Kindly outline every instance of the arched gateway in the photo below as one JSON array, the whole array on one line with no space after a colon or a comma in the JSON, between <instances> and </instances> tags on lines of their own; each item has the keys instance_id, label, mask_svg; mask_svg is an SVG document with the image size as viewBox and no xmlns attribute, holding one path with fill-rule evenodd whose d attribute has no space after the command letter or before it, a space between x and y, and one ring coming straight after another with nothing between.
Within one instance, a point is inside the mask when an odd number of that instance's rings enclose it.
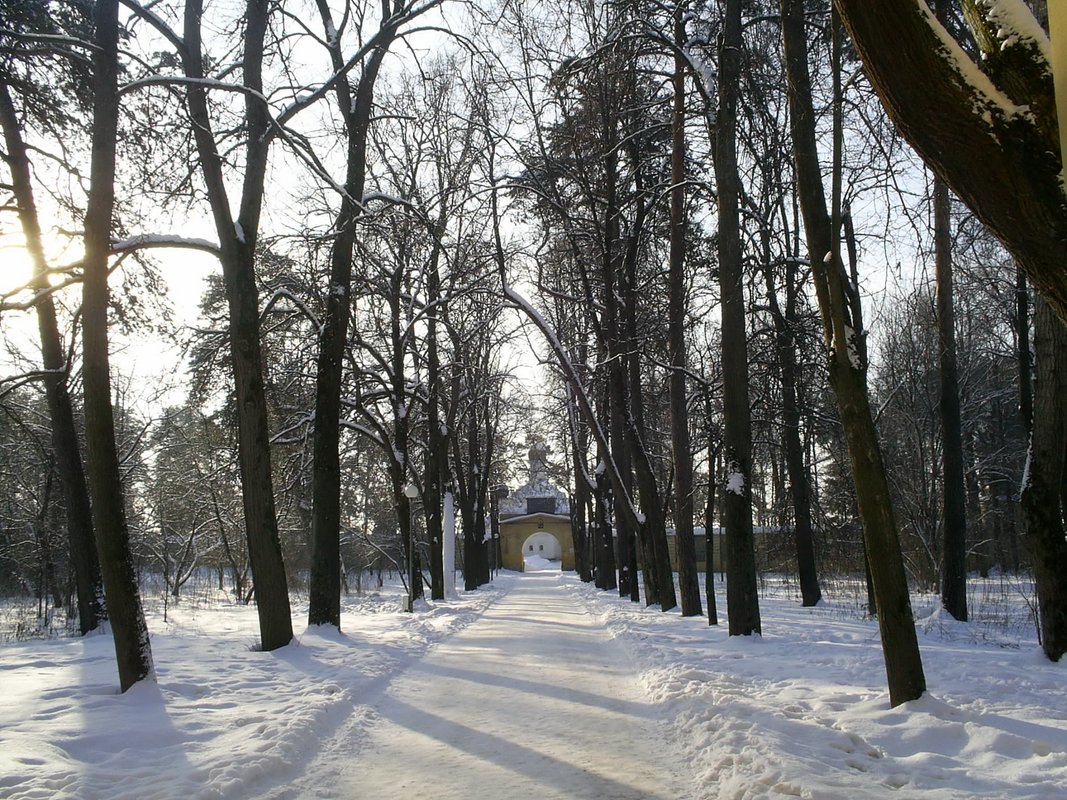
<instances>
[{"instance_id":1,"label":"arched gateway","mask_svg":"<svg viewBox=\"0 0 1067 800\"><path fill-rule=\"evenodd\" d=\"M528 482L502 501L499 511L501 565L506 569L523 571L525 557L538 556L550 561L559 561L561 570L574 570L574 554L568 497L549 481L547 473L547 448L542 442L535 442L529 452L530 465Z\"/></svg>"}]
</instances>

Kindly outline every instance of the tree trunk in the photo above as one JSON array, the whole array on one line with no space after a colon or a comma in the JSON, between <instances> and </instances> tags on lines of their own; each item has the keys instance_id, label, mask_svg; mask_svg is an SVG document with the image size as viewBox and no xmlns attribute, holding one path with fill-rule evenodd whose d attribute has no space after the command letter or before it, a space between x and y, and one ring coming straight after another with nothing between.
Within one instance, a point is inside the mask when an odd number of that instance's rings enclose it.
<instances>
[{"instance_id":1,"label":"tree trunk","mask_svg":"<svg viewBox=\"0 0 1067 800\"><path fill-rule=\"evenodd\" d=\"M709 625L718 625L717 605L714 587L715 577L714 551L716 538L715 511L717 484L716 478L719 447L713 436L709 434L708 447L708 491L705 509L705 598L707 603ZM712 409L710 387L705 387L705 405L709 431L711 427Z\"/></svg>"},{"instance_id":2,"label":"tree trunk","mask_svg":"<svg viewBox=\"0 0 1067 800\"><path fill-rule=\"evenodd\" d=\"M1032 362L1030 344L1029 307L1029 294L1025 272L1016 265L1016 301L1015 332L1020 394L1019 399L1019 408L1024 428L1028 432L1032 429L1033 415L1033 391Z\"/></svg>"},{"instance_id":3,"label":"tree trunk","mask_svg":"<svg viewBox=\"0 0 1067 800\"><path fill-rule=\"evenodd\" d=\"M223 162L216 145L204 87L192 84L187 91L187 101L202 171L220 244L220 257L229 311L229 333L238 425L238 449L247 540L263 649L269 651L287 645L293 638L290 602L276 518L259 324L258 292L255 279L255 252L269 144L269 116L261 101L247 94L245 112L248 129L242 195L237 220L232 218L222 166ZM243 59L244 84L252 90L261 91L263 47L269 12L266 0L248 0ZM201 48L202 0L187 0L185 16L185 70L188 77L199 80L204 78Z\"/></svg>"},{"instance_id":4,"label":"tree trunk","mask_svg":"<svg viewBox=\"0 0 1067 800\"><path fill-rule=\"evenodd\" d=\"M803 607L816 606L822 600L816 568L810 494L810 477L805 465L803 446L800 433L801 417L797 393L797 367L794 330L798 322L796 311L797 293L795 260L789 259L785 267L786 310L782 313L770 266L766 268L767 295L775 331L776 349L782 393L782 434L793 509L794 542Z\"/></svg>"},{"instance_id":5,"label":"tree trunk","mask_svg":"<svg viewBox=\"0 0 1067 800\"><path fill-rule=\"evenodd\" d=\"M623 262L620 240L620 211L616 202L618 159L614 126L615 107L608 109L605 101L605 152L604 161L606 201L604 234L601 261L602 299L603 308L602 323L603 337L607 352L607 406L611 456L618 469L623 484L615 493L614 502L623 502L623 494L632 497L632 466L626 437L627 407L626 380L623 361L626 356L623 341L623 325L618 280ZM637 576L633 573L631 556L636 540L636 532L628 517L616 511L614 518L617 537L618 565L617 586L620 596L632 596L638 591Z\"/></svg>"},{"instance_id":6,"label":"tree trunk","mask_svg":"<svg viewBox=\"0 0 1067 800\"><path fill-rule=\"evenodd\" d=\"M1067 330L1046 302L1038 298L1035 308L1034 337L1036 369L1033 426L1027 473L1024 478L1022 502L1037 590L1042 648L1050 660L1058 662L1067 650L1067 548L1063 512L1063 486L1067 445L1067 411L1062 400L1067 396Z\"/></svg>"},{"instance_id":7,"label":"tree trunk","mask_svg":"<svg viewBox=\"0 0 1067 800\"><path fill-rule=\"evenodd\" d=\"M424 497L427 534L430 545L431 573L431 599L438 600L445 598L443 496L445 477L448 472L448 444L440 417L441 376L437 332L438 315L440 310L440 281L439 260L446 209L443 204L433 239L433 252L427 274L427 389L428 393L427 412L427 447L425 457ZM474 589L469 568L470 549L465 547L464 580L466 590ZM465 520L464 529L465 541L469 535ZM461 503L465 500L461 491Z\"/></svg>"},{"instance_id":8,"label":"tree trunk","mask_svg":"<svg viewBox=\"0 0 1067 800\"><path fill-rule=\"evenodd\" d=\"M391 41L390 36L369 57L353 96L348 80L337 80L334 88L338 109L346 124L346 171L344 191L334 223L326 306L320 333L316 372L315 421L313 438L312 523L308 625L328 624L340 627L341 562L340 555L340 406L343 360L351 312L351 284L356 223L361 213L366 171L366 143L373 102L374 87L380 66ZM328 33L335 29L330 10L325 0L318 0L318 6L327 35L326 41L334 71L345 67L339 37Z\"/></svg>"},{"instance_id":9,"label":"tree trunk","mask_svg":"<svg viewBox=\"0 0 1067 800\"><path fill-rule=\"evenodd\" d=\"M591 582L593 577L589 556L589 534L587 530L586 515L593 489L586 462L588 443L587 434L578 417L573 389L568 385L567 390L568 397L567 406L574 488L570 509L572 534L576 565L576 570L582 582ZM580 357L578 363L584 364L584 357ZM585 350L584 344L581 349L583 355Z\"/></svg>"},{"instance_id":10,"label":"tree trunk","mask_svg":"<svg viewBox=\"0 0 1067 800\"><path fill-rule=\"evenodd\" d=\"M952 249L950 225L951 203L947 187L942 180L934 178L934 213L935 263L937 283L937 320L939 345L940 409L942 426L943 548L941 567L941 591L942 603L947 612L960 621L967 621L966 570L966 496L954 321Z\"/></svg>"},{"instance_id":11,"label":"tree trunk","mask_svg":"<svg viewBox=\"0 0 1067 800\"><path fill-rule=\"evenodd\" d=\"M44 370L47 374L44 383L51 425L51 441L65 502L70 559L75 581L80 631L83 635L96 629L106 618L102 580L92 525L91 506L67 382L68 373L53 300L49 293L38 298L36 309ZM11 172L12 186L27 247L35 273L32 286L36 291L45 292L50 288L46 275L48 267L33 190L29 159L14 105L7 86L0 83L0 119L7 148L7 162Z\"/></svg>"},{"instance_id":12,"label":"tree trunk","mask_svg":"<svg viewBox=\"0 0 1067 800\"><path fill-rule=\"evenodd\" d=\"M677 4L674 21L676 49L673 80L674 102L672 125L672 157L671 220L669 281L669 354L671 367L670 388L671 430L674 477L674 522L682 616L697 616L702 614L694 537L694 482L686 387L686 354L684 328L687 306L686 301L684 267L686 251L685 176L685 69L681 49L685 41L682 5Z\"/></svg>"},{"instance_id":13,"label":"tree trunk","mask_svg":"<svg viewBox=\"0 0 1067 800\"><path fill-rule=\"evenodd\" d=\"M597 447L599 462L596 474L596 490L594 494L594 522L596 554L596 568L595 584L599 589L608 590L617 588L616 556L610 509L614 503L625 502L625 498L612 498L612 479L608 476L607 461L611 456L604 443L598 440ZM605 397L601 402L601 418L604 417L608 403Z\"/></svg>"},{"instance_id":14,"label":"tree trunk","mask_svg":"<svg viewBox=\"0 0 1067 800\"><path fill-rule=\"evenodd\" d=\"M153 676L152 653L131 553L112 409L108 339L108 266L113 213L118 112L118 0L98 0L94 10L95 46L93 53L93 109L90 184L85 220L82 317L83 331L83 373L89 477L93 500L92 509L99 559L116 653L121 690L126 691L136 683Z\"/></svg>"},{"instance_id":15,"label":"tree trunk","mask_svg":"<svg viewBox=\"0 0 1067 800\"><path fill-rule=\"evenodd\" d=\"M912 614L905 570L885 470L868 399L865 374L866 364L848 294L847 280L835 237L837 225L827 212L815 135L815 122L807 60L803 0L782 0L782 23L798 193L804 220L810 261L823 322L825 342L830 351L828 367L831 385L835 393L852 465L857 500L876 599L891 702L893 706L921 697L926 687ZM835 125L834 215L839 210L839 125ZM841 104L835 103L836 118Z\"/></svg>"},{"instance_id":16,"label":"tree trunk","mask_svg":"<svg viewBox=\"0 0 1067 800\"><path fill-rule=\"evenodd\" d=\"M736 149L736 122L742 41L740 0L726 0L724 30L719 50L719 98L714 163L718 195L718 248L722 322L721 347L723 376L724 436L726 483L721 512L725 527L728 625L730 635L749 635L761 632L752 525L751 468L751 421L748 394L748 366L743 271L738 210L740 187Z\"/></svg>"},{"instance_id":17,"label":"tree trunk","mask_svg":"<svg viewBox=\"0 0 1067 800\"><path fill-rule=\"evenodd\" d=\"M1063 208L1062 167L1051 74L1048 63L1010 30L999 36L996 26L977 39L983 51L982 66L991 82L977 82L968 76L979 69L962 48L946 43L946 33L925 4L907 0L835 0L867 75L901 134L951 189L1002 242L1041 293L1051 302L1061 319L1067 319L1067 218ZM988 14L991 4L975 3Z\"/></svg>"}]
</instances>

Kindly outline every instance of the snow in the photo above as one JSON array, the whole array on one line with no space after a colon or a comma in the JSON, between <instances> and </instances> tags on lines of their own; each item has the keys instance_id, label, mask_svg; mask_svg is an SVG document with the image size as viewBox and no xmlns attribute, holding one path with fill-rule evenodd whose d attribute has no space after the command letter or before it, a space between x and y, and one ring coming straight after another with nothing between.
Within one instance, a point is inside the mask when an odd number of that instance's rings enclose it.
<instances>
[{"instance_id":1,"label":"snow","mask_svg":"<svg viewBox=\"0 0 1067 800\"><path fill-rule=\"evenodd\" d=\"M480 621L436 648L432 657L417 663L391 683L372 716L374 723L356 760L340 760L331 752L310 769L343 797L398 797L430 790L434 798L535 798L546 800L601 797L622 800L657 800L685 796L684 783L671 779L670 768L680 757L648 743L662 739L650 702L633 673L625 653L595 616L577 614L554 573L536 572L523 577L509 594L485 611Z\"/></svg>"},{"instance_id":2,"label":"snow","mask_svg":"<svg viewBox=\"0 0 1067 800\"><path fill-rule=\"evenodd\" d=\"M994 85L988 76L979 68L938 20L933 12L924 0L916 0L916 9L940 41L942 56L958 76L963 86L975 94L979 99L980 106L974 110L984 117L995 109L999 118L1008 119L1014 116L1030 116L1029 108L1015 105L1008 96Z\"/></svg>"},{"instance_id":3,"label":"snow","mask_svg":"<svg viewBox=\"0 0 1067 800\"><path fill-rule=\"evenodd\" d=\"M197 249L218 255L220 251L219 245L207 239L170 234L140 234L111 242L111 251L117 253L147 248L156 248L167 247Z\"/></svg>"},{"instance_id":4,"label":"snow","mask_svg":"<svg viewBox=\"0 0 1067 800\"><path fill-rule=\"evenodd\" d=\"M959 623L939 611L937 597L914 598L929 693L894 710L889 707L877 625L837 599L807 610L781 590L761 598L762 637L727 637L725 629L725 584L716 584L721 627L702 629L691 620L644 610L625 600L569 581L567 590L626 644L649 693L673 721L673 740L683 744L701 786L716 787L694 797L755 798L793 796L812 798L1035 798L1063 797L1067 792L1067 665L1051 663L1040 654L1030 625L1023 640L1018 623L1026 624L1026 593L989 591L990 584L972 581L969 602L976 623Z\"/></svg>"},{"instance_id":5,"label":"snow","mask_svg":"<svg viewBox=\"0 0 1067 800\"><path fill-rule=\"evenodd\" d=\"M396 797L407 789L431 790L435 798L779 798L1062 798L1067 783L1067 667L1042 657L1028 615L1028 584L971 581L972 623L959 623L940 612L936 597L915 596L919 636L930 692L915 702L889 708L877 624L860 613L857 587L827 584L826 602L814 609L800 607L794 588L770 576L762 582L763 637L728 637L725 629L594 590L550 561L543 571L500 573L492 586L402 614L400 586L345 600L341 630L303 627L307 604L294 604L297 642L271 653L255 652L256 611L201 588L170 607L164 623L157 592L147 598L158 679L119 696L109 635L0 644L5 703L0 708L0 796L7 798L253 798ZM724 585L716 583L720 612L726 607Z\"/></svg>"},{"instance_id":6,"label":"snow","mask_svg":"<svg viewBox=\"0 0 1067 800\"><path fill-rule=\"evenodd\" d=\"M736 462L731 462L730 469L725 478L725 490L736 495L743 495L746 483L744 474L740 470Z\"/></svg>"},{"instance_id":7,"label":"snow","mask_svg":"<svg viewBox=\"0 0 1067 800\"><path fill-rule=\"evenodd\" d=\"M846 349L850 364L854 370L862 370L863 364L857 343L857 338L855 330L850 326L846 325L844 328Z\"/></svg>"},{"instance_id":8,"label":"snow","mask_svg":"<svg viewBox=\"0 0 1067 800\"><path fill-rule=\"evenodd\" d=\"M1030 9L1023 0L980 0L979 5L985 9L990 20L997 25L997 36L1003 47L1007 48L1021 44L1033 46L1044 58L1046 62L1051 62L1052 58L1050 41L1048 37Z\"/></svg>"}]
</instances>

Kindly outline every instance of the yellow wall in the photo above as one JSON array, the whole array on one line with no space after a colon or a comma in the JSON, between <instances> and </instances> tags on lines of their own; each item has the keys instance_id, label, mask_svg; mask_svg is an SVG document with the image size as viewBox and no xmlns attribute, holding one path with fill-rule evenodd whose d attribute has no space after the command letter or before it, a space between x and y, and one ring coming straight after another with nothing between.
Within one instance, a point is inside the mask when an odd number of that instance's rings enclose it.
<instances>
[{"instance_id":1,"label":"yellow wall","mask_svg":"<svg viewBox=\"0 0 1067 800\"><path fill-rule=\"evenodd\" d=\"M569 522L546 515L537 514L524 517L513 523L506 520L500 520L501 565L506 569L522 571L524 555L522 548L526 540L534 534L541 532L552 534L560 543L562 555L561 569L570 571L575 568L572 534Z\"/></svg>"}]
</instances>

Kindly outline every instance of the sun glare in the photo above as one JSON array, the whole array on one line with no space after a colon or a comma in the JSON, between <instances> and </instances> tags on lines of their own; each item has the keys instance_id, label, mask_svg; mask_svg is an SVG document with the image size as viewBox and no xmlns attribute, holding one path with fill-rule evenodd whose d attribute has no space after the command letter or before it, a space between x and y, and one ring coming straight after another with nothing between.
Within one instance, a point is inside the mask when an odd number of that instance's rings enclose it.
<instances>
[{"instance_id":1,"label":"sun glare","mask_svg":"<svg viewBox=\"0 0 1067 800\"><path fill-rule=\"evenodd\" d=\"M0 294L6 295L26 285L31 279L33 274L32 261L27 251L21 243L5 242L0 250L0 261L3 265L0 269Z\"/></svg>"}]
</instances>

